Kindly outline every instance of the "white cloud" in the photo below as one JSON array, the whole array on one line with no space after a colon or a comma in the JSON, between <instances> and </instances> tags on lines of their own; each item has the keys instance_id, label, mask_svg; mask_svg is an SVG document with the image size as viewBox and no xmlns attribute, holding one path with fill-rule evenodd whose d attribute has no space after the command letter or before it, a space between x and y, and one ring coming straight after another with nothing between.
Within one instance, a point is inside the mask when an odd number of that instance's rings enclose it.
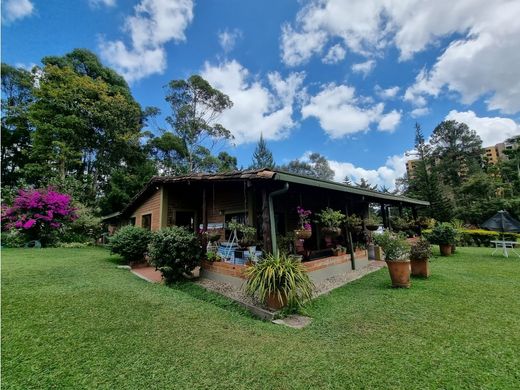
<instances>
[{"instance_id":1,"label":"white cloud","mask_svg":"<svg viewBox=\"0 0 520 390\"><path fill-rule=\"evenodd\" d=\"M340 39L344 47L367 58L382 56L393 46L399 50L401 60L409 60L417 53L431 47L443 44L443 39L450 38L455 39L446 47L440 47L441 54L432 67L428 67L420 73L417 82L406 92L407 100L413 101L417 107L426 105L426 96L436 96L446 90L460 93L463 103L469 104L484 96L489 109L495 109L510 115L520 111L520 25L520 2L508 0L468 0L455 2L447 0L430 1L416 0L393 0L377 1L355 0L312 0L300 9L294 22L283 27L281 43L282 58L287 65L294 66L306 62L314 55L321 53L323 47L330 41Z\"/></svg>"},{"instance_id":2,"label":"white cloud","mask_svg":"<svg viewBox=\"0 0 520 390\"><path fill-rule=\"evenodd\" d=\"M252 77L247 69L237 62L233 60L214 66L206 62L201 74L210 84L228 95L234 103L233 107L223 113L219 120L221 124L232 132L237 144L257 141L262 133L266 140L277 140L285 138L289 135L290 131L295 125L293 118L293 106L304 79L304 73L292 73L284 80L278 72L273 72L268 74L269 87Z\"/></svg>"},{"instance_id":3,"label":"white cloud","mask_svg":"<svg viewBox=\"0 0 520 390\"><path fill-rule=\"evenodd\" d=\"M89 5L94 8L102 6L110 7L114 7L116 4L116 0L87 0L89 1Z\"/></svg>"},{"instance_id":4,"label":"white cloud","mask_svg":"<svg viewBox=\"0 0 520 390\"><path fill-rule=\"evenodd\" d=\"M347 175L353 183L359 182L363 178L367 180L371 185L385 186L391 190L395 189L395 180L403 176L406 172L406 168L405 163L408 158L403 154L388 157L384 165L374 169L367 169L356 166L352 163L333 160L329 160L329 165L335 172L334 181L342 182Z\"/></svg>"},{"instance_id":5,"label":"white cloud","mask_svg":"<svg viewBox=\"0 0 520 390\"><path fill-rule=\"evenodd\" d=\"M336 44L330 48L326 55L322 60L323 63L328 64L333 64L337 63L341 61L345 58L346 52L346 51L340 44Z\"/></svg>"},{"instance_id":6,"label":"white cloud","mask_svg":"<svg viewBox=\"0 0 520 390\"><path fill-rule=\"evenodd\" d=\"M478 117L473 111L459 112L455 110L451 110L445 119L448 120L455 120L467 124L469 128L476 131L483 141L483 146L491 146L504 141L506 139L512 136L520 134L520 125L510 118L498 117Z\"/></svg>"},{"instance_id":7,"label":"white cloud","mask_svg":"<svg viewBox=\"0 0 520 390\"><path fill-rule=\"evenodd\" d=\"M423 116L424 116L430 113L430 109L426 107L421 107L423 108L417 108L412 110L410 114L413 118L417 118Z\"/></svg>"},{"instance_id":8,"label":"white cloud","mask_svg":"<svg viewBox=\"0 0 520 390\"><path fill-rule=\"evenodd\" d=\"M369 130L371 124L375 123L379 123L379 129L387 131L393 130L392 126L395 128L400 119L400 113L394 111L388 114L383 114L384 108L384 103L372 104L370 99L364 99L355 95L355 88L347 85L337 85L332 83L324 86L317 95L310 97L309 101L302 107L301 111L303 119L314 117L319 121L320 125L327 134L333 139L341 138L346 135Z\"/></svg>"},{"instance_id":9,"label":"white cloud","mask_svg":"<svg viewBox=\"0 0 520 390\"><path fill-rule=\"evenodd\" d=\"M381 88L378 84L374 89L376 94L382 99L390 99L395 98L400 90L400 87L396 86L385 89Z\"/></svg>"},{"instance_id":10,"label":"white cloud","mask_svg":"<svg viewBox=\"0 0 520 390\"><path fill-rule=\"evenodd\" d=\"M401 118L401 113L394 109L390 112L382 116L379 122L378 126L378 130L382 131L393 132L397 126L400 122Z\"/></svg>"},{"instance_id":11,"label":"white cloud","mask_svg":"<svg viewBox=\"0 0 520 390\"><path fill-rule=\"evenodd\" d=\"M226 30L222 31L218 33L218 37L219 43L222 48L226 53L232 51L234 48L236 44L238 39L242 38L242 34L241 30L237 29L230 31L226 29Z\"/></svg>"},{"instance_id":12,"label":"white cloud","mask_svg":"<svg viewBox=\"0 0 520 390\"><path fill-rule=\"evenodd\" d=\"M352 71L356 73L361 73L365 77L372 71L375 66L375 61L373 60L368 60L366 61L361 63L357 63L352 65Z\"/></svg>"},{"instance_id":13,"label":"white cloud","mask_svg":"<svg viewBox=\"0 0 520 390\"><path fill-rule=\"evenodd\" d=\"M100 41L101 56L130 82L157 73L163 73L166 68L166 54L164 46L168 41L180 42L186 40L184 32L193 18L193 0L143 0L134 7L134 15L126 17L124 29L130 36L131 46L127 47L122 41Z\"/></svg>"},{"instance_id":14,"label":"white cloud","mask_svg":"<svg viewBox=\"0 0 520 390\"><path fill-rule=\"evenodd\" d=\"M8 22L12 22L28 17L32 15L34 11L34 6L32 2L28 0L6 0L4 3L4 7L2 19Z\"/></svg>"}]
</instances>

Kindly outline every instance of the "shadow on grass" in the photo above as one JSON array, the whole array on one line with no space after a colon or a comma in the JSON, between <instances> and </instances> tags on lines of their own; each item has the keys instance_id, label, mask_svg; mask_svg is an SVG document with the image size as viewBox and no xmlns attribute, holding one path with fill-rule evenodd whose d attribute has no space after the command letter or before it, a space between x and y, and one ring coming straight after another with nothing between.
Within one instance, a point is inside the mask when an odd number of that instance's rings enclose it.
<instances>
[{"instance_id":1,"label":"shadow on grass","mask_svg":"<svg viewBox=\"0 0 520 390\"><path fill-rule=\"evenodd\" d=\"M173 283L167 287L180 291L194 298L214 305L225 310L236 313L251 318L256 318L245 308L234 301L217 293L207 290L200 286L199 286L192 282L188 281Z\"/></svg>"}]
</instances>

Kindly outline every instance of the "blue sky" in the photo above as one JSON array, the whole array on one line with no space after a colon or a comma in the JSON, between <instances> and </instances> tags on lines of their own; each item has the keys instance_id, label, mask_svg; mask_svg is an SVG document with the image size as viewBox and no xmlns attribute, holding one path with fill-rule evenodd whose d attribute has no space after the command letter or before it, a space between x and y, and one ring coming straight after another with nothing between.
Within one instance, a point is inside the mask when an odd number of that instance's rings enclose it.
<instances>
[{"instance_id":1,"label":"blue sky","mask_svg":"<svg viewBox=\"0 0 520 390\"><path fill-rule=\"evenodd\" d=\"M439 122L447 118L465 122L480 134L485 144L494 144L520 132L520 2L475 0L457 1L386 0L382 1L251 1L133 0L80 0L74 1L4 0L2 4L2 61L25 67L39 64L43 56L64 54L78 47L87 48L98 54L105 64L117 69L129 82L135 97L142 106L157 106L167 115L163 86L169 81L200 73L214 85L228 94L236 105L219 119L236 137L234 146L228 145L223 148L238 157L239 165L248 166L258 136L263 133L278 163L304 157L309 152L319 152L328 158L339 180L348 174L354 182L365 176L370 182L393 187L394 179L404 174L405 153L413 148L414 122L419 121L427 137Z\"/></svg>"}]
</instances>

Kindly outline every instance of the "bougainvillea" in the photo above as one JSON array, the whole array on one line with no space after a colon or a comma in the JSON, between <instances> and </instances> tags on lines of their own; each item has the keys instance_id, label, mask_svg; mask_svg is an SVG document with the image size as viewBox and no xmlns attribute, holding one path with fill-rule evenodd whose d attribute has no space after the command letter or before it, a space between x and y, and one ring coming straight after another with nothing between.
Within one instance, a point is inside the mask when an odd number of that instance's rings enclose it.
<instances>
[{"instance_id":1,"label":"bougainvillea","mask_svg":"<svg viewBox=\"0 0 520 390\"><path fill-rule=\"evenodd\" d=\"M56 192L51 188L45 189L32 189L26 190L20 189L11 207L2 204L2 229L7 230L16 229L23 233L31 240L44 238L48 236L51 231L61 228L64 224L74 221L77 217L75 210L71 203L71 198L69 195Z\"/></svg>"},{"instance_id":2,"label":"bougainvillea","mask_svg":"<svg viewBox=\"0 0 520 390\"><path fill-rule=\"evenodd\" d=\"M306 210L301 207L297 206L297 212L299 217L300 223L301 228L305 230L312 230L312 228L310 222L310 215L313 213L309 210Z\"/></svg>"}]
</instances>

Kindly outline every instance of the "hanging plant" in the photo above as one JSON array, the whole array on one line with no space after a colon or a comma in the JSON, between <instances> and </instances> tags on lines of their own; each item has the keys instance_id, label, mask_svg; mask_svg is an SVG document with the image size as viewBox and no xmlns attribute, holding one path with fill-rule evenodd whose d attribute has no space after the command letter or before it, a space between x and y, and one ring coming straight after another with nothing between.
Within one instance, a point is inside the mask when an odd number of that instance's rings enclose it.
<instances>
[{"instance_id":1,"label":"hanging plant","mask_svg":"<svg viewBox=\"0 0 520 390\"><path fill-rule=\"evenodd\" d=\"M310 238L312 235L312 227L310 223L310 215L313 213L309 210L306 210L298 206L297 211L299 218L299 222L300 228L295 230L294 233L297 239L304 240Z\"/></svg>"}]
</instances>

